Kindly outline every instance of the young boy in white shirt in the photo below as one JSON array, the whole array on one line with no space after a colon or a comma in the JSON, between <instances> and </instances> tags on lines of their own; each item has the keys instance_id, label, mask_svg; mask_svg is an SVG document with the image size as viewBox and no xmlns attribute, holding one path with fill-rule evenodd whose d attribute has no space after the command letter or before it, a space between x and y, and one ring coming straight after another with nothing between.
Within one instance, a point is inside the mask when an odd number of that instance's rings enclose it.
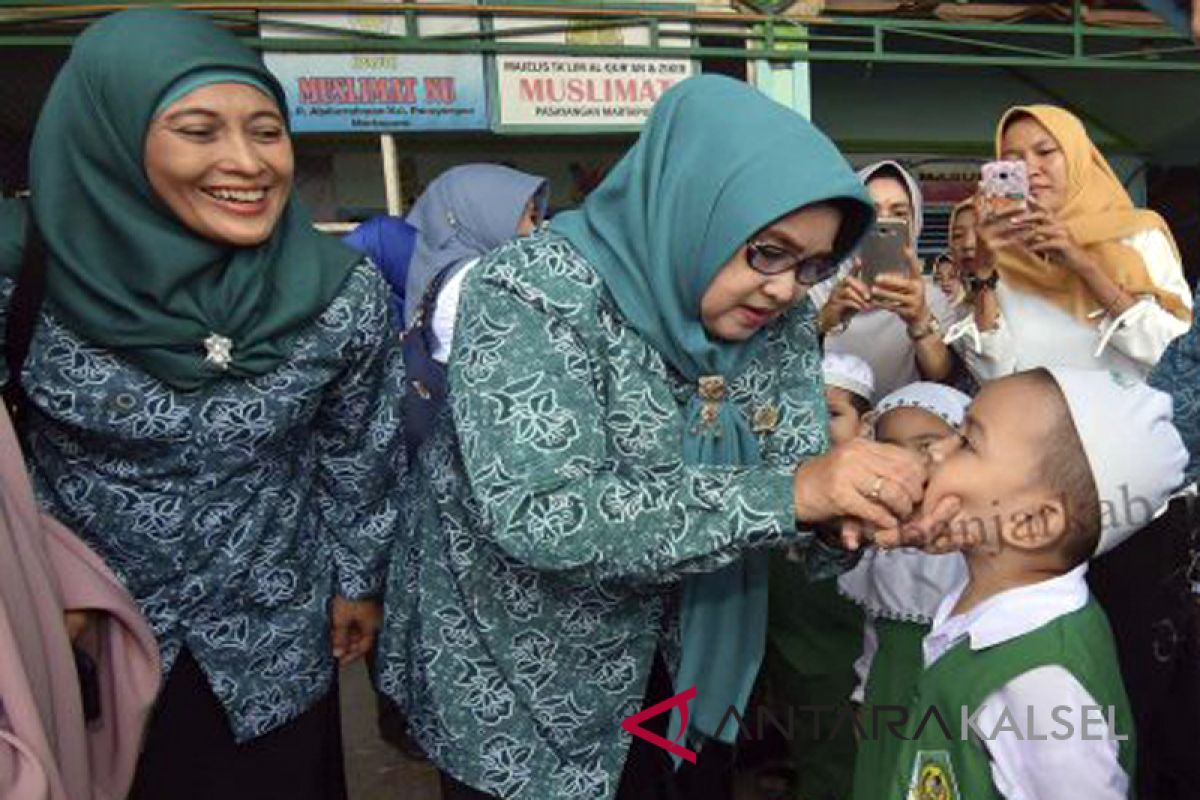
<instances>
[{"instance_id":1,"label":"young boy in white shirt","mask_svg":"<svg viewBox=\"0 0 1200 800\"><path fill-rule=\"evenodd\" d=\"M935 510L954 497L962 507L948 528L937 531L935 539L964 546L969 579L944 600L923 643L925 668L909 708L904 744L882 797L916 800L1047 800L1052 797L1109 800L1129 797L1134 759L1132 722L1107 619L1090 595L1084 578L1089 558L1111 549L1156 516L1182 481L1187 454L1173 423L1170 397L1133 380L1105 372L1052 368L1022 373L987 384L972 405L960 436L933 447L934 465L924 503Z\"/></svg>"}]
</instances>

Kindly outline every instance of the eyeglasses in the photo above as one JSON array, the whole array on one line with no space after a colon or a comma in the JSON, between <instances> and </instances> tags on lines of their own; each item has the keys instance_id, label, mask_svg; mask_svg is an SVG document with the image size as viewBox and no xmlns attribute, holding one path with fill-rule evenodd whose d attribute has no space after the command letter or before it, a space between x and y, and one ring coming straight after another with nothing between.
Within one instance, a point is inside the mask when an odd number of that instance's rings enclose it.
<instances>
[{"instance_id":1,"label":"eyeglasses","mask_svg":"<svg viewBox=\"0 0 1200 800\"><path fill-rule=\"evenodd\" d=\"M821 283L836 273L839 265L836 259L828 255L802 258L783 248L766 242L750 241L745 246L747 263L755 271L765 275L776 275L793 270L797 282L809 286Z\"/></svg>"}]
</instances>

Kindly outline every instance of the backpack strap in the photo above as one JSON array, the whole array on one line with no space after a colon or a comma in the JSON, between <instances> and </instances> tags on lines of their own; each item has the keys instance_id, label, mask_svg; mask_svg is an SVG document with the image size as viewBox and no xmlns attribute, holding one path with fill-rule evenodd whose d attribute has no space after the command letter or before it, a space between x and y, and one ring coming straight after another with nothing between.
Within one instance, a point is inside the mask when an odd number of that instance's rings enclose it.
<instances>
[{"instance_id":1,"label":"backpack strap","mask_svg":"<svg viewBox=\"0 0 1200 800\"><path fill-rule=\"evenodd\" d=\"M431 340L433 316L435 312L438 298L442 288L452 275L456 273L463 262L459 262L445 267L430 280L415 311L413 320L405 332L405 336L414 335L420 335L424 337L431 352L433 344Z\"/></svg>"},{"instance_id":2,"label":"backpack strap","mask_svg":"<svg viewBox=\"0 0 1200 800\"><path fill-rule=\"evenodd\" d=\"M430 281L414 314L412 323L401 337L408 383L404 397L406 437L410 458L414 457L419 446L431 433L438 415L444 405L447 391L447 371L445 366L434 359L433 318L439 294L445 283L457 271L458 263L445 268Z\"/></svg>"},{"instance_id":3,"label":"backpack strap","mask_svg":"<svg viewBox=\"0 0 1200 800\"><path fill-rule=\"evenodd\" d=\"M46 254L45 243L31 215L27 213L26 232L21 265L14 291L10 299L4 334L5 359L8 371L8 382L3 391L4 400L14 420L18 418L28 400L21 384L21 376L44 298L46 279Z\"/></svg>"}]
</instances>

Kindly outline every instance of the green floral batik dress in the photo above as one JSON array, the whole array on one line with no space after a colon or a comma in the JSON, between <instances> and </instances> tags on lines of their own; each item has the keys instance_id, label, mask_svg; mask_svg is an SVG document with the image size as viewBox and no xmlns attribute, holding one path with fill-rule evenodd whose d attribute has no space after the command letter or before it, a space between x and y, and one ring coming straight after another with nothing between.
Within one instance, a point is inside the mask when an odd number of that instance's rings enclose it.
<instances>
[{"instance_id":1,"label":"green floral batik dress","mask_svg":"<svg viewBox=\"0 0 1200 800\"><path fill-rule=\"evenodd\" d=\"M656 647L675 665L678 655L678 589L683 576L728 566L748 549L807 543L815 572L833 573L844 560L795 526L792 477L796 464L827 449L826 418L812 306L805 302L773 324L755 360L727 387L728 399L748 420L760 443L761 466L685 465L680 457L685 405L692 390L624 319L594 268L564 236L548 231L503 247L468 275L450 372L451 403L423 452L409 533L392 561L380 674L381 686L406 709L416 737L440 768L473 786L504 798L607 798L615 794L630 737L620 729L621 720L639 710Z\"/></svg>"}]
</instances>

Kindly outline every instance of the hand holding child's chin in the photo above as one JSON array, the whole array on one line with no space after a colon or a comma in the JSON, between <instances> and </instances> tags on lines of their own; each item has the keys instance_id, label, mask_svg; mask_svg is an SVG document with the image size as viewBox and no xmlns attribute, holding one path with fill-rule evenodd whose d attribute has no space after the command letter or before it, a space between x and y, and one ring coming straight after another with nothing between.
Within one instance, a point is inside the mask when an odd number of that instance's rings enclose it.
<instances>
[{"instance_id":1,"label":"hand holding child's chin","mask_svg":"<svg viewBox=\"0 0 1200 800\"><path fill-rule=\"evenodd\" d=\"M917 548L931 554L940 554L960 551L973 543L967 540L971 527L953 524L962 509L962 501L956 496L941 497L932 509L922 509L914 516L896 528L876 530L871 538L876 547L883 549L893 549L899 547Z\"/></svg>"}]
</instances>

